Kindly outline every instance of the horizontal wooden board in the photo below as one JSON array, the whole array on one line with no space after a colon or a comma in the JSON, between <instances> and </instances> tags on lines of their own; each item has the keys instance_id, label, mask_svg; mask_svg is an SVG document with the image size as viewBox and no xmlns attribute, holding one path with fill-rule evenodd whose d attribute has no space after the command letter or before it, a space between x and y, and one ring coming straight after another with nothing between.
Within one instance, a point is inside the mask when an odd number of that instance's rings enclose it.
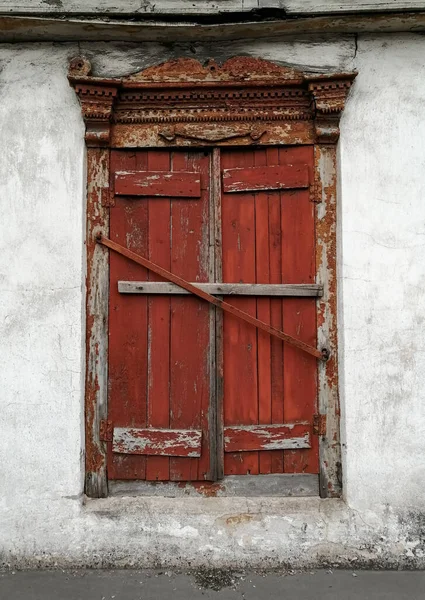
<instances>
[{"instance_id":1,"label":"horizontal wooden board","mask_svg":"<svg viewBox=\"0 0 425 600\"><path fill-rule=\"evenodd\" d=\"M270 450L284 450L310 448L310 437L311 425L304 423L298 423L294 424L255 425L249 426L233 426L224 428L224 436L225 452L236 452Z\"/></svg>"},{"instance_id":2,"label":"horizontal wooden board","mask_svg":"<svg viewBox=\"0 0 425 600\"><path fill-rule=\"evenodd\" d=\"M130 428L120 428L116 427L113 432L113 442L112 449L113 453L161 456L167 456L190 457L199 458L201 454L202 431L198 430L155 429L151 428L142 429Z\"/></svg>"},{"instance_id":3,"label":"horizontal wooden board","mask_svg":"<svg viewBox=\"0 0 425 600\"><path fill-rule=\"evenodd\" d=\"M201 189L200 174L193 172L172 172L150 171L129 171L115 173L115 194L119 195L142 196L178 197L195 198L199 198L201 194Z\"/></svg>"},{"instance_id":4,"label":"horizontal wooden board","mask_svg":"<svg viewBox=\"0 0 425 600\"><path fill-rule=\"evenodd\" d=\"M323 293L323 286L314 284L255 284L221 283L206 283L202 284L195 282L193 284L209 294L216 295L270 296L285 297L320 297ZM118 288L119 292L125 294L191 294L176 284L165 282L118 281Z\"/></svg>"},{"instance_id":5,"label":"horizontal wooden board","mask_svg":"<svg viewBox=\"0 0 425 600\"><path fill-rule=\"evenodd\" d=\"M292 0L192 0L186 3L179 0L158 0L142 6L140 0L85 0L70 0L61 3L52 1L40 0L1 0L0 12L11 14L85 14L97 15L106 14L132 14L140 16L144 14L212 14L220 12L246 12L261 8L281 8L291 15L326 14L349 12L406 10L413 9L418 10L423 9L423 4L417 0L354 0Z\"/></svg>"},{"instance_id":6,"label":"horizontal wooden board","mask_svg":"<svg viewBox=\"0 0 425 600\"><path fill-rule=\"evenodd\" d=\"M285 165L283 166L271 166L244 168L224 169L222 177L223 183L223 192L227 193L236 192L261 191L274 190L307 188L309 185L309 174L307 165Z\"/></svg>"},{"instance_id":7,"label":"horizontal wooden board","mask_svg":"<svg viewBox=\"0 0 425 600\"><path fill-rule=\"evenodd\" d=\"M190 482L134 481L108 481L108 495L117 497L130 496L136 496L149 497L153 496L179 498L206 496L229 497L310 497L319 496L319 477L315 474L286 474L246 475L226 476L218 482L203 482L199 484Z\"/></svg>"}]
</instances>

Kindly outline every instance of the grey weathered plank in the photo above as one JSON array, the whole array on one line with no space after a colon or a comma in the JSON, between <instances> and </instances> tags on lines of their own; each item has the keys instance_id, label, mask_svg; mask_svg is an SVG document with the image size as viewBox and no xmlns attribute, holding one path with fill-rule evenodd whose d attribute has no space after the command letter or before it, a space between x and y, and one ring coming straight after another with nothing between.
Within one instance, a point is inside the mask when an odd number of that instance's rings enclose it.
<instances>
[{"instance_id":1,"label":"grey weathered plank","mask_svg":"<svg viewBox=\"0 0 425 600\"><path fill-rule=\"evenodd\" d=\"M0 42L73 41L84 42L96 41L163 42L189 42L196 41L207 42L248 39L254 38L258 40L276 37L310 34L337 33L348 34L371 32L387 33L400 32L425 32L425 8L423 12L371 14L367 12L335 16L310 14L303 18L268 21L208 24L202 25L191 22L169 23L154 21L117 20L89 17L78 17L58 18L54 16L14 16L7 14L0 17Z\"/></svg>"},{"instance_id":2,"label":"grey weathered plank","mask_svg":"<svg viewBox=\"0 0 425 600\"><path fill-rule=\"evenodd\" d=\"M254 9L265 8L281 9L290 15L329 14L338 14L349 12L354 12L418 10L424 9L423 3L416 0L357 0L283 0L193 0L189 1L175 0L157 0L153 2L146 0L39 0L0 0L0 12L8 14L62 14L121 15L170 14L193 15L236 12L248 12Z\"/></svg>"},{"instance_id":3,"label":"grey weathered plank","mask_svg":"<svg viewBox=\"0 0 425 600\"><path fill-rule=\"evenodd\" d=\"M229 283L196 283L192 283L207 293L215 295L233 295L293 297L320 297L322 294L322 286L313 284L251 284ZM118 288L119 292L125 294L189 294L189 292L175 284L167 282L150 282L128 281L118 281Z\"/></svg>"},{"instance_id":4,"label":"grey weathered plank","mask_svg":"<svg viewBox=\"0 0 425 600\"><path fill-rule=\"evenodd\" d=\"M148 428L144 429L115 427L113 431L112 451L116 453L161 456L177 456L184 457L199 458L201 454L202 431L192 429L188 430L162 429Z\"/></svg>"},{"instance_id":5,"label":"grey weathered plank","mask_svg":"<svg viewBox=\"0 0 425 600\"><path fill-rule=\"evenodd\" d=\"M216 483L203 483L201 487L196 487L190 483L176 482L119 481L109 481L109 495L116 496L133 496L184 497L198 497L204 493L208 496L214 495L218 497L313 497L319 495L319 476L312 474L275 474L271 475L256 475L228 476Z\"/></svg>"}]
</instances>

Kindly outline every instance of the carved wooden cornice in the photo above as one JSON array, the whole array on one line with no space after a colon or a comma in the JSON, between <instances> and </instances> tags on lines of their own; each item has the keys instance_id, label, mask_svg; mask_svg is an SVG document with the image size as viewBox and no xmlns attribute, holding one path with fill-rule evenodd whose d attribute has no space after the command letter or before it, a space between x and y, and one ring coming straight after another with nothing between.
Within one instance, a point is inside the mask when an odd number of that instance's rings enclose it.
<instances>
[{"instance_id":1,"label":"carved wooden cornice","mask_svg":"<svg viewBox=\"0 0 425 600\"><path fill-rule=\"evenodd\" d=\"M89 146L139 146L207 144L264 143L335 143L339 136L339 119L350 87L355 77L354 73L313 76L260 59L248 57L234 57L220 66L212 59L204 67L199 61L189 58L176 59L123 78L106 79L91 76L91 65L84 57L77 57L70 62L69 79L79 96L86 125L86 141Z\"/></svg>"}]
</instances>

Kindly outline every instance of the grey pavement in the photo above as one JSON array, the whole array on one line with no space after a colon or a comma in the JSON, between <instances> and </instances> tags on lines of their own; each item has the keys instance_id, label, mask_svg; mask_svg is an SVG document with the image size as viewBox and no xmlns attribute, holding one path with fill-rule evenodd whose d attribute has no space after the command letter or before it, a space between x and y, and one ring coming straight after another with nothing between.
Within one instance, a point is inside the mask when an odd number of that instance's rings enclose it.
<instances>
[{"instance_id":1,"label":"grey pavement","mask_svg":"<svg viewBox=\"0 0 425 600\"><path fill-rule=\"evenodd\" d=\"M213 570L199 569L188 574L169 571L140 571L136 570L98 571L12 571L0 572L0 600L151 600L155 599L168 600L210 599L221 600L267 600L272 599L311 600L319 598L326 600L425 600L425 572L377 571L320 571L301 573L268 573L232 572L228 570Z\"/></svg>"}]
</instances>

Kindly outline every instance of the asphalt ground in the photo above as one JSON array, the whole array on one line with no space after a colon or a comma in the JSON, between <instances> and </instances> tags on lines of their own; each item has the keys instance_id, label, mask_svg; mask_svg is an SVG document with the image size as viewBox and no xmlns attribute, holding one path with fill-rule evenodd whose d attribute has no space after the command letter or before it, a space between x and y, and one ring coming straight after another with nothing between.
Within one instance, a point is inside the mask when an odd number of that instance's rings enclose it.
<instances>
[{"instance_id":1,"label":"asphalt ground","mask_svg":"<svg viewBox=\"0 0 425 600\"><path fill-rule=\"evenodd\" d=\"M216 570L199 569L186 573L181 573L169 570L61 571L0 571L0 600L193 600L197 599L232 600L242 599L251 600L314 600L318 599L327 600L425 600L425 571L311 571L303 573L268 573L240 572L223 569Z\"/></svg>"}]
</instances>

